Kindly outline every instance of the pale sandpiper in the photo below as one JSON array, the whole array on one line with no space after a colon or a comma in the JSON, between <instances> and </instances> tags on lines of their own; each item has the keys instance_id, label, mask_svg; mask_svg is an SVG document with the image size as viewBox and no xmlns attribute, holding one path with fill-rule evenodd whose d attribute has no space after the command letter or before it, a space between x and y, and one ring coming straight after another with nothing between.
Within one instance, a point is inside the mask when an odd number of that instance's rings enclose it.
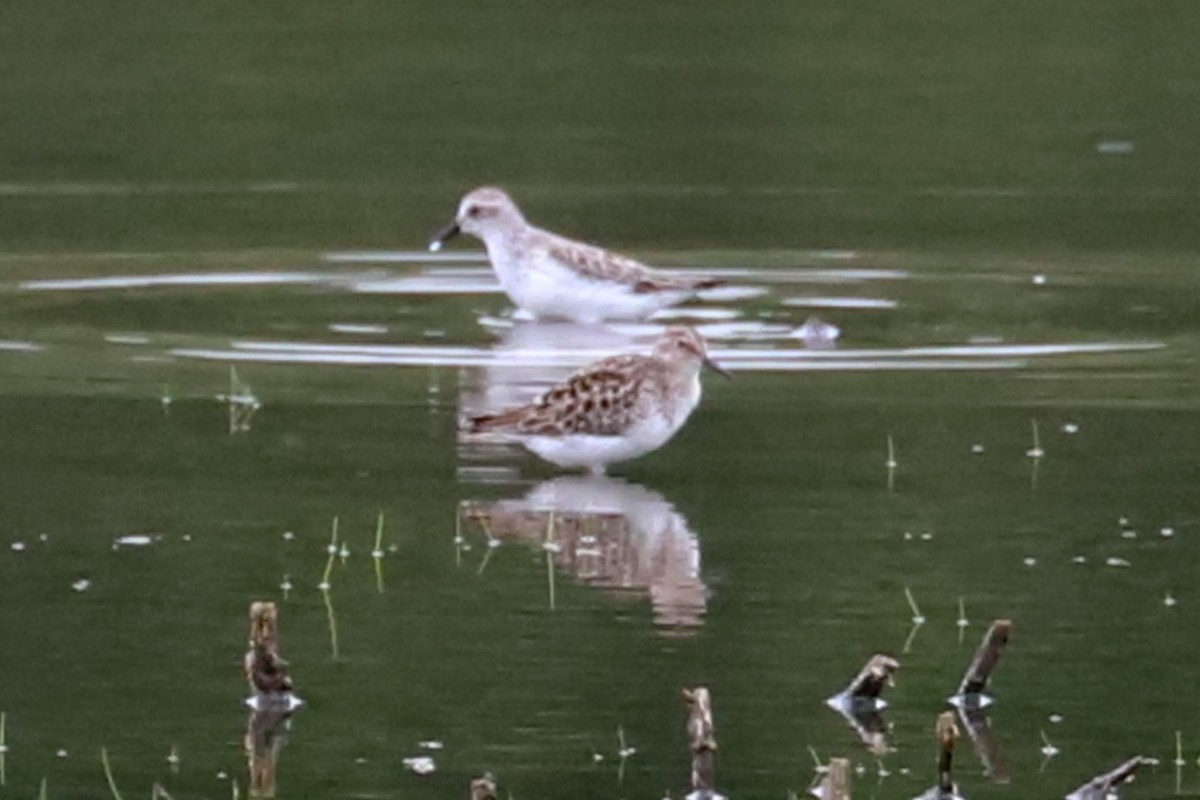
<instances>
[{"instance_id":1,"label":"pale sandpiper","mask_svg":"<svg viewBox=\"0 0 1200 800\"><path fill-rule=\"evenodd\" d=\"M564 319L584 323L647 318L655 312L688 299L700 290L720 285L719 280L666 273L610 251L552 233L529 224L513 200L501 189L486 186L469 192L461 201L454 222L434 236L429 249L438 251L445 242L462 232L481 238L502 288L517 306L535 317Z\"/></svg>"}]
</instances>

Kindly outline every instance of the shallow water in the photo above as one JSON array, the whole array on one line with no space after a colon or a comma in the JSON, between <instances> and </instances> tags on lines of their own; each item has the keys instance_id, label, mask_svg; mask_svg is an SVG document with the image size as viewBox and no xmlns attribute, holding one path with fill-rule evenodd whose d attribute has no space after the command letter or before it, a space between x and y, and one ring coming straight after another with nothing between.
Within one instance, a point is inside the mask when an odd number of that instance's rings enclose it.
<instances>
[{"instance_id":1,"label":"shallow water","mask_svg":"<svg viewBox=\"0 0 1200 800\"><path fill-rule=\"evenodd\" d=\"M176 797L225 796L230 778L246 790L244 681L239 670L250 600L279 600L283 647L303 699L278 763L280 796L437 797L462 795L469 775L492 769L513 797L681 797L690 774L680 686L707 684L714 692L720 788L732 797L780 797L810 784L813 757L849 756L859 768L855 797L913 798L933 782L933 723L992 618L1013 619L1013 638L994 675L990 724L1011 786L990 781L964 732L955 763L966 797L1056 797L1136 752L1162 759L1141 780L1156 793L1200 788L1190 646L1200 600L1193 588L1199 529L1195 320L1181 312L1180 277L1085 264L938 263L843 252L675 256L678 269L715 268L733 287L644 324L587 329L514 319L478 254L330 253L283 270L118 260L94 271L39 262L36 278L8 283L0 332L0 462L6 515L0 533L0 708L5 716L4 796L33 796L44 775L54 796L105 796L99 749L107 747L117 783L131 796L159 781ZM737 380L709 380L700 410L669 446L600 480L564 475L509 446L457 441L459 415L516 401L599 354L643 347L664 324L696 323ZM903 667L886 695L889 753L878 759L825 703L878 650L898 655ZM813 314L841 329L836 341L806 342L800 330ZM331 559L328 593L320 592L334 518L348 556ZM430 755L436 771L416 776L401 759ZM1185 761L1176 774L1174 730L1181 730ZM618 728L636 753L618 758ZM1043 733L1061 752L1046 760Z\"/></svg>"}]
</instances>

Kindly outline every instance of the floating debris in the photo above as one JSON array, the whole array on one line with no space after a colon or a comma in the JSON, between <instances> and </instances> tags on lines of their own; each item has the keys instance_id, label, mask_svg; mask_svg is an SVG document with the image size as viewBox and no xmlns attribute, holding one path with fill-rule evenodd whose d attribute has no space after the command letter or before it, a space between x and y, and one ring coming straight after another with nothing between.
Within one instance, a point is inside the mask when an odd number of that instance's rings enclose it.
<instances>
[{"instance_id":1,"label":"floating debris","mask_svg":"<svg viewBox=\"0 0 1200 800\"><path fill-rule=\"evenodd\" d=\"M1141 766L1155 764L1156 760L1138 755L1127 760L1108 772L1097 775L1066 796L1066 800L1105 800L1121 785L1133 779L1135 773Z\"/></svg>"},{"instance_id":2,"label":"floating debris","mask_svg":"<svg viewBox=\"0 0 1200 800\"><path fill-rule=\"evenodd\" d=\"M956 624L960 629L964 629L970 625L969 621L966 616L964 598L960 596L958 599L959 615L958 619L956 620Z\"/></svg>"},{"instance_id":3,"label":"floating debris","mask_svg":"<svg viewBox=\"0 0 1200 800\"><path fill-rule=\"evenodd\" d=\"M1023 564L1027 567L1033 567L1037 565L1038 561L1036 557L1025 557L1023 560Z\"/></svg>"},{"instance_id":4,"label":"floating debris","mask_svg":"<svg viewBox=\"0 0 1200 800\"><path fill-rule=\"evenodd\" d=\"M173 774L178 774L181 762L176 745L172 744L171 749L165 760L167 761Z\"/></svg>"},{"instance_id":5,"label":"floating debris","mask_svg":"<svg viewBox=\"0 0 1200 800\"><path fill-rule=\"evenodd\" d=\"M414 756L412 757L405 757L402 761L403 765L415 774L422 775L430 774L436 770L436 764L433 758L428 756Z\"/></svg>"},{"instance_id":6,"label":"floating debris","mask_svg":"<svg viewBox=\"0 0 1200 800\"><path fill-rule=\"evenodd\" d=\"M27 546L24 542L20 541L16 541L10 544L10 549L14 552L22 552L26 550Z\"/></svg>"},{"instance_id":7,"label":"floating debris","mask_svg":"<svg viewBox=\"0 0 1200 800\"><path fill-rule=\"evenodd\" d=\"M1127 568L1131 566L1131 562L1121 557L1107 557L1105 563L1108 567Z\"/></svg>"},{"instance_id":8,"label":"floating debris","mask_svg":"<svg viewBox=\"0 0 1200 800\"><path fill-rule=\"evenodd\" d=\"M814 349L829 349L835 347L842 330L836 325L822 320L815 316L810 316L797 328L792 332L791 336L802 341L806 347Z\"/></svg>"},{"instance_id":9,"label":"floating debris","mask_svg":"<svg viewBox=\"0 0 1200 800\"><path fill-rule=\"evenodd\" d=\"M60 748L55 753L56 757L63 759L69 757L69 753L66 749Z\"/></svg>"},{"instance_id":10,"label":"floating debris","mask_svg":"<svg viewBox=\"0 0 1200 800\"><path fill-rule=\"evenodd\" d=\"M119 536L113 541L113 550L123 547L144 547L152 545L156 541L162 538L160 534L154 536L141 534Z\"/></svg>"},{"instance_id":11,"label":"floating debris","mask_svg":"<svg viewBox=\"0 0 1200 800\"><path fill-rule=\"evenodd\" d=\"M1044 731L1039 731L1043 743L1040 749L1041 754L1048 760L1060 754L1060 749L1051 742Z\"/></svg>"},{"instance_id":12,"label":"floating debris","mask_svg":"<svg viewBox=\"0 0 1200 800\"><path fill-rule=\"evenodd\" d=\"M424 749L433 750L441 750L444 746L443 742L439 740L426 740L418 742L418 746Z\"/></svg>"},{"instance_id":13,"label":"floating debris","mask_svg":"<svg viewBox=\"0 0 1200 800\"><path fill-rule=\"evenodd\" d=\"M1163 538L1172 538L1175 534L1175 528L1168 526L1160 528L1160 536Z\"/></svg>"},{"instance_id":14,"label":"floating debris","mask_svg":"<svg viewBox=\"0 0 1200 800\"><path fill-rule=\"evenodd\" d=\"M284 541L293 541L296 537L294 532L290 530L282 532L281 536Z\"/></svg>"},{"instance_id":15,"label":"floating debris","mask_svg":"<svg viewBox=\"0 0 1200 800\"><path fill-rule=\"evenodd\" d=\"M1064 716L1057 713L1053 713L1048 716L1048 721L1054 724L1060 724L1064 721Z\"/></svg>"},{"instance_id":16,"label":"floating debris","mask_svg":"<svg viewBox=\"0 0 1200 800\"><path fill-rule=\"evenodd\" d=\"M970 449L970 452L977 455L985 453L985 446L981 443L973 443Z\"/></svg>"},{"instance_id":17,"label":"floating debris","mask_svg":"<svg viewBox=\"0 0 1200 800\"><path fill-rule=\"evenodd\" d=\"M993 702L992 698L985 694L988 681L998 662L1002 653L1008 642L1012 625L1011 620L999 619L994 621L985 634L971 661L955 694L949 698L949 702L959 708L985 708Z\"/></svg>"},{"instance_id":18,"label":"floating debris","mask_svg":"<svg viewBox=\"0 0 1200 800\"><path fill-rule=\"evenodd\" d=\"M1039 273L1032 276L1031 281L1035 286L1043 286L1047 283L1047 278L1043 273Z\"/></svg>"},{"instance_id":19,"label":"floating debris","mask_svg":"<svg viewBox=\"0 0 1200 800\"><path fill-rule=\"evenodd\" d=\"M1087 563L1087 556L1079 555L1072 558L1072 563L1081 565Z\"/></svg>"},{"instance_id":20,"label":"floating debris","mask_svg":"<svg viewBox=\"0 0 1200 800\"><path fill-rule=\"evenodd\" d=\"M1168 608L1177 606L1177 601L1170 591L1166 591L1163 601L1163 605Z\"/></svg>"},{"instance_id":21,"label":"floating debris","mask_svg":"<svg viewBox=\"0 0 1200 800\"><path fill-rule=\"evenodd\" d=\"M1077 434L1080 430L1080 424L1072 422L1067 422L1062 425L1061 429L1063 433L1070 435Z\"/></svg>"}]
</instances>

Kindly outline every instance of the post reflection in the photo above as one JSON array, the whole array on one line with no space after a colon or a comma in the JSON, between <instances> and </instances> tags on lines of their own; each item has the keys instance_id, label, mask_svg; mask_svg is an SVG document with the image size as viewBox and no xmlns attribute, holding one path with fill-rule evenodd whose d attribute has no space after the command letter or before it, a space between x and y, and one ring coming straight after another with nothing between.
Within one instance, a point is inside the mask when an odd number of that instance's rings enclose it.
<instances>
[{"instance_id":1,"label":"post reflection","mask_svg":"<svg viewBox=\"0 0 1200 800\"><path fill-rule=\"evenodd\" d=\"M703 624L707 603L707 587L701 577L700 541L685 519L661 494L642 486L606 476L563 476L539 484L522 497L491 502L465 501L458 506L459 524L463 532L477 531L487 537L487 555L500 543L517 540L543 549L553 570L606 592L642 594L650 599L657 628L664 633L690 633Z\"/></svg>"}]
</instances>

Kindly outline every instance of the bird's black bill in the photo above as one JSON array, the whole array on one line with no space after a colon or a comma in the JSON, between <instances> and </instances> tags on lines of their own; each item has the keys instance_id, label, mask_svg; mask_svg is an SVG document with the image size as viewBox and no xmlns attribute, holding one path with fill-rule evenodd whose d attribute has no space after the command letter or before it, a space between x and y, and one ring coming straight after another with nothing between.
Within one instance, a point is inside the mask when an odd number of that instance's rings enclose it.
<instances>
[{"instance_id":1,"label":"bird's black bill","mask_svg":"<svg viewBox=\"0 0 1200 800\"><path fill-rule=\"evenodd\" d=\"M721 375L727 379L733 379L733 373L710 358L705 357L703 363L705 366Z\"/></svg>"},{"instance_id":2,"label":"bird's black bill","mask_svg":"<svg viewBox=\"0 0 1200 800\"><path fill-rule=\"evenodd\" d=\"M430 251L435 252L439 251L445 243L462 232L457 222L453 222L435 234L428 246Z\"/></svg>"}]
</instances>

